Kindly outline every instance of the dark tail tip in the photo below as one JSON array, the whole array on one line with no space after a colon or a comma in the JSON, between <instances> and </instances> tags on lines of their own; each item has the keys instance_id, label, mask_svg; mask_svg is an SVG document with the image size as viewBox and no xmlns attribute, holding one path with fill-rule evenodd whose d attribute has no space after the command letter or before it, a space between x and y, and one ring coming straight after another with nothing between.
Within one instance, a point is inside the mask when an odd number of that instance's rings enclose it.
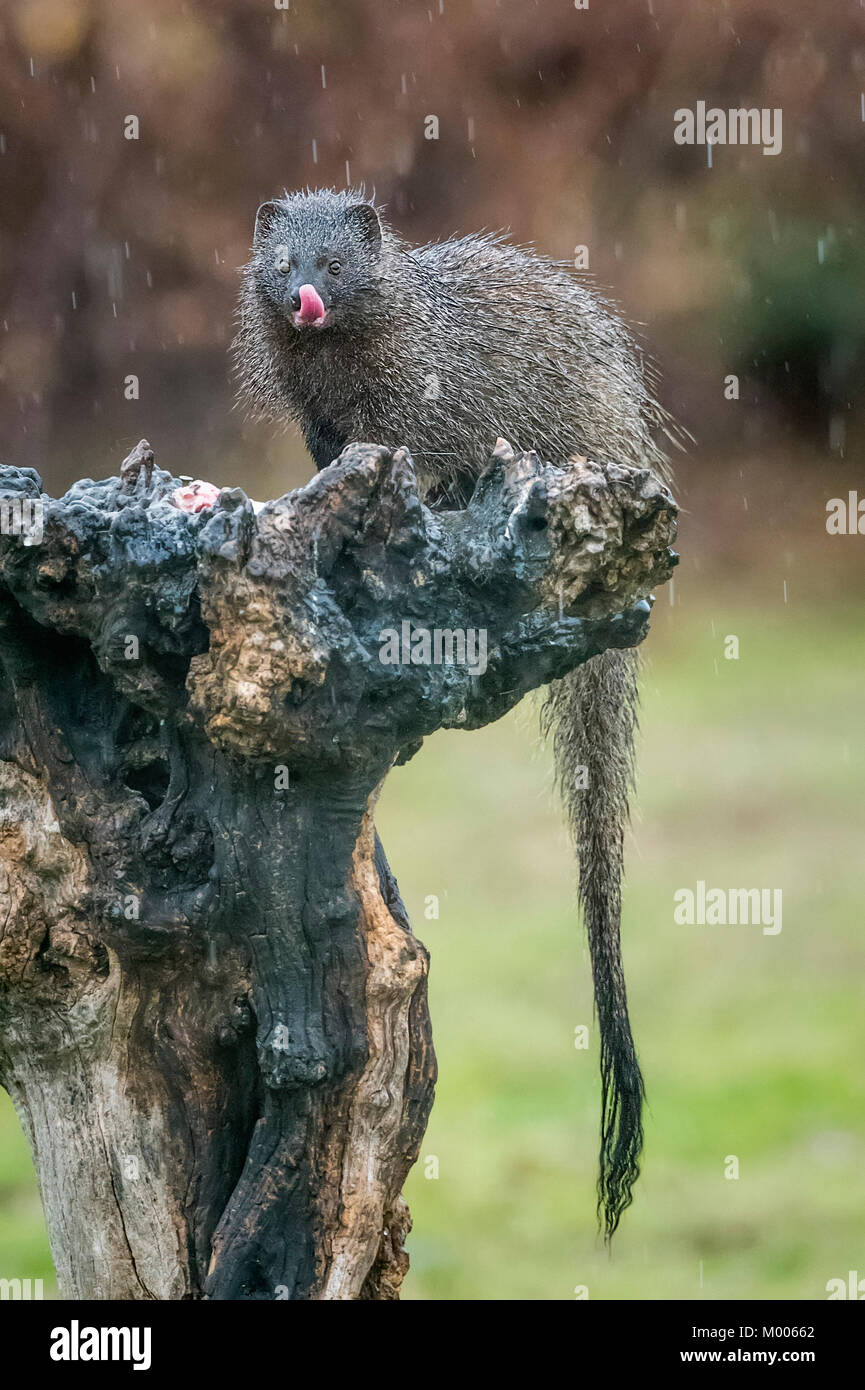
<instances>
[{"instance_id":1,"label":"dark tail tip","mask_svg":"<svg viewBox=\"0 0 865 1390\"><path fill-rule=\"evenodd\" d=\"M640 1159L643 1143L642 1108L645 1092L626 1013L605 1021L600 1017L602 1102L600 1160L598 1186L598 1218L606 1243L610 1242L624 1212L632 1202L632 1190L640 1171Z\"/></svg>"}]
</instances>

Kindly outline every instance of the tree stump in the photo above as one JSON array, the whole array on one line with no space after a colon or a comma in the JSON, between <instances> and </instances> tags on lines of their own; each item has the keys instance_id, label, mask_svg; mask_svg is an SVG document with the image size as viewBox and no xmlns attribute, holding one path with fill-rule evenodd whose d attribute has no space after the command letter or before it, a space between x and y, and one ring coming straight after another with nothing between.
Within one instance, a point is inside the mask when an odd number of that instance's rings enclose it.
<instances>
[{"instance_id":1,"label":"tree stump","mask_svg":"<svg viewBox=\"0 0 865 1390\"><path fill-rule=\"evenodd\" d=\"M60 501L45 497L33 470L0 469L0 1071L32 1146L62 1295L81 1299L395 1299L400 1294L409 1216L400 1191L426 1129L436 1075L426 991L428 953L412 932L372 822L385 774L439 727L474 729L500 717L529 692L609 647L635 646L647 633L651 588L671 575L676 511L667 488L647 470L577 461L562 469L500 442L465 511L435 513L422 503L409 453L355 443L307 485L256 512L240 490L223 490L213 508L192 516L172 503L181 481L158 468L144 440L111 480L77 482ZM42 534L27 545L14 519L20 506L41 508Z\"/></svg>"}]
</instances>

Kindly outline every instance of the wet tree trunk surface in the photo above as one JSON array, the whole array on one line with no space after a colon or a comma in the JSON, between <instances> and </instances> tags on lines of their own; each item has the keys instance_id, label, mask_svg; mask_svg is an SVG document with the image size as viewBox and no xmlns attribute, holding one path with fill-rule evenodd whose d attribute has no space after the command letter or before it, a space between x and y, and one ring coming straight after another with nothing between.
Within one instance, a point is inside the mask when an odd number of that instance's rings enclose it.
<instances>
[{"instance_id":1,"label":"wet tree trunk surface","mask_svg":"<svg viewBox=\"0 0 865 1390\"><path fill-rule=\"evenodd\" d=\"M78 482L60 501L46 497L33 471L0 468L0 1081L11 1095L33 1150L62 1296L92 1299L391 1299L399 1297L410 1218L400 1191L423 1138L437 1078L427 1003L428 952L412 932L373 824L374 805L386 773L439 727L478 728L605 648L637 645L647 632L651 588L672 573L675 504L651 472L581 461L562 470L500 443L466 511L433 513L422 503L408 453L355 444L307 485L256 513L241 491L223 490L214 508L192 516L172 503L179 480L159 468L143 440L114 479ZM383 632L397 633L388 650L405 657L405 634L484 631L486 664L432 659L383 661ZM21 535L20 509L39 503L44 534Z\"/></svg>"}]
</instances>

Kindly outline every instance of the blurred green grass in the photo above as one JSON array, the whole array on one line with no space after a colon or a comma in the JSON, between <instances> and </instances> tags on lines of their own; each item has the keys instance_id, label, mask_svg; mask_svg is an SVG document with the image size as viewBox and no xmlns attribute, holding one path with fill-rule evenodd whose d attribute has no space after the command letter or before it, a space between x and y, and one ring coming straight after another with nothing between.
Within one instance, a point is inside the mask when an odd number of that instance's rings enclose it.
<instances>
[{"instance_id":1,"label":"blurred green grass","mask_svg":"<svg viewBox=\"0 0 865 1390\"><path fill-rule=\"evenodd\" d=\"M865 1267L865 1137L863 1133L861 872L862 850L861 616L853 607L749 609L715 594L697 613L660 599L646 649L639 785L626 895L625 958L632 1018L650 1097L644 1172L609 1256L597 1238L593 1215L599 1096L589 963L574 911L570 856L531 702L487 731L439 734L387 782L376 821L416 931L431 949L431 1009L441 1077L432 1118L406 1192L415 1219L404 1297L419 1299L569 1299L582 1284L592 1299L824 1299L826 1281ZM0 1275L50 1278L51 1271L27 1148L6 1096L0 1105ZM673 893L702 879L712 886L782 888L783 930L765 937L759 926L679 926L673 922ZM574 1028L591 1024L590 1050L574 1050ZM724 660L724 636L740 638L739 661ZM739 1158L739 1180L724 1179L727 1155ZM424 916L430 894L439 899L438 920Z\"/></svg>"}]
</instances>

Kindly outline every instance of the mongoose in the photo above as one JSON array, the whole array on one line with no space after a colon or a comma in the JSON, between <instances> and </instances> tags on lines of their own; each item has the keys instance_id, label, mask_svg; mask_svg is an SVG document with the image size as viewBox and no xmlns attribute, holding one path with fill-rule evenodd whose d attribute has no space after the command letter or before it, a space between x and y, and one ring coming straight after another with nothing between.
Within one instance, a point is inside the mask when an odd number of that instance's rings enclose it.
<instances>
[{"instance_id":1,"label":"mongoose","mask_svg":"<svg viewBox=\"0 0 865 1390\"><path fill-rule=\"evenodd\" d=\"M582 284L572 269L497 235L471 235L416 247L401 239L362 192L309 189L261 204L256 217L252 257L244 269L235 352L243 392L262 413L297 420L318 469L332 462L348 442L364 440L410 449L429 502L451 507L464 505L499 436L561 464L574 454L664 469L664 457L653 436L665 417L646 386L642 355L609 304ZM551 688L543 721L553 737L558 776L579 856L579 896L587 925L600 1036L602 1107L598 1210L608 1239L631 1201L641 1153L643 1084L630 1028L620 948L620 921L623 838L632 775L637 692L635 657L630 651L609 650Z\"/></svg>"}]
</instances>

